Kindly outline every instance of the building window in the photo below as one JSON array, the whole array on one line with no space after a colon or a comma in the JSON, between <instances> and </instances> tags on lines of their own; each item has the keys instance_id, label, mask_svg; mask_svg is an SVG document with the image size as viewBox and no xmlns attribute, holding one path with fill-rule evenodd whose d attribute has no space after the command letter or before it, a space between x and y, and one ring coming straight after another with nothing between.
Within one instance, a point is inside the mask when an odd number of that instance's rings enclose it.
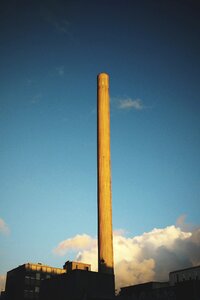
<instances>
[{"instance_id":1,"label":"building window","mask_svg":"<svg viewBox=\"0 0 200 300\"><path fill-rule=\"evenodd\" d=\"M35 288L35 292L38 293L39 293L39 287L37 285Z\"/></svg>"},{"instance_id":2,"label":"building window","mask_svg":"<svg viewBox=\"0 0 200 300\"><path fill-rule=\"evenodd\" d=\"M30 286L35 286L35 280L36 279L32 278L30 280Z\"/></svg>"},{"instance_id":3,"label":"building window","mask_svg":"<svg viewBox=\"0 0 200 300\"><path fill-rule=\"evenodd\" d=\"M30 285L30 277L26 276L25 277L25 285L28 286Z\"/></svg>"},{"instance_id":4,"label":"building window","mask_svg":"<svg viewBox=\"0 0 200 300\"><path fill-rule=\"evenodd\" d=\"M32 299L34 298L34 295L32 290L30 291L29 292L29 298Z\"/></svg>"},{"instance_id":5,"label":"building window","mask_svg":"<svg viewBox=\"0 0 200 300\"><path fill-rule=\"evenodd\" d=\"M40 280L40 273L36 273L36 279L39 280Z\"/></svg>"}]
</instances>

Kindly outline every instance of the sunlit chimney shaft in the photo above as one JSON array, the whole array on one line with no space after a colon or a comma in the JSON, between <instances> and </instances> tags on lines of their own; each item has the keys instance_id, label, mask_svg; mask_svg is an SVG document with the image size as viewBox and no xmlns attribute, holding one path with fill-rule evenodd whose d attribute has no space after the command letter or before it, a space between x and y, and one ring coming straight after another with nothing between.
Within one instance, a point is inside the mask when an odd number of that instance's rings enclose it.
<instances>
[{"instance_id":1,"label":"sunlit chimney shaft","mask_svg":"<svg viewBox=\"0 0 200 300\"><path fill-rule=\"evenodd\" d=\"M97 133L98 139L97 143L98 155L98 271L102 273L114 274L113 261L113 244L112 221L112 208L111 185L111 166L110 143L110 111L109 88L109 78L108 74L104 73L100 73L97 78L97 110L98 114L97 127Z\"/></svg>"}]
</instances>

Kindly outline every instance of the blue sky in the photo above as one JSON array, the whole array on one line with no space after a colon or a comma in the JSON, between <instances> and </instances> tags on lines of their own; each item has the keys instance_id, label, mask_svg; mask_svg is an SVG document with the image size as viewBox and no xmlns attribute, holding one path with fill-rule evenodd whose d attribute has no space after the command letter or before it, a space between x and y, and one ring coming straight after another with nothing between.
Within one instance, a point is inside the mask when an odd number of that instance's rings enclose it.
<instances>
[{"instance_id":1,"label":"blue sky","mask_svg":"<svg viewBox=\"0 0 200 300\"><path fill-rule=\"evenodd\" d=\"M73 259L73 252L63 257L58 257L51 252L61 241L82 233L95 237L97 232L96 137L96 78L98 73L107 72L110 76L113 219L113 229L124 229L127 236L141 235L155 228L162 228L174 224L180 216L187 215L187 221L195 226L199 226L200 192L200 93L199 89L200 67L200 23L198 15L200 7L197 1L182 0L164 1L151 0L121 1L117 0L89 1L32 1L18 1L3 0L0 4L1 45L0 88L0 191L0 218L3 223L0 236L0 273L4 274L9 270L28 261L46 263L60 268L67 258Z\"/></svg>"}]
</instances>

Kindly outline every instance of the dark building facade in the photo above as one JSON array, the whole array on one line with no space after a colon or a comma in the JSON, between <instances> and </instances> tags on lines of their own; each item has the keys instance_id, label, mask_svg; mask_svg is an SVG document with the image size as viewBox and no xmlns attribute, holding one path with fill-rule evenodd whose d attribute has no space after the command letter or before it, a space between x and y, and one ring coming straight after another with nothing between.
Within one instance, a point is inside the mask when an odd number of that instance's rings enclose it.
<instances>
[{"instance_id":1,"label":"dark building facade","mask_svg":"<svg viewBox=\"0 0 200 300\"><path fill-rule=\"evenodd\" d=\"M200 280L200 266L195 266L193 267L187 268L173 271L169 273L169 279L170 285L175 285L182 282L194 280Z\"/></svg>"},{"instance_id":2,"label":"dark building facade","mask_svg":"<svg viewBox=\"0 0 200 300\"><path fill-rule=\"evenodd\" d=\"M84 297L88 299L111 299L114 295L114 275L97 273L98 272L91 272L91 265L80 262L68 261L64 264L63 269L49 266L38 263L39 264L32 263L28 263L21 265L7 273L5 292L1 299L12 300L26 300L30 299L37 300L41 299L44 300L77 299L81 299Z\"/></svg>"},{"instance_id":3,"label":"dark building facade","mask_svg":"<svg viewBox=\"0 0 200 300\"><path fill-rule=\"evenodd\" d=\"M39 295L41 283L43 280L51 278L57 276L66 272L66 270L52 267L38 263L39 264L30 263L26 263L8 272L7 273L5 292L6 300L20 300L35 299L39 299Z\"/></svg>"},{"instance_id":4,"label":"dark building facade","mask_svg":"<svg viewBox=\"0 0 200 300\"><path fill-rule=\"evenodd\" d=\"M173 286L175 291L176 296L178 300L188 300L186 299L193 300L199 300L200 298L200 266L196 266L188 268L173 271L169 273L169 280L170 286Z\"/></svg>"},{"instance_id":5,"label":"dark building facade","mask_svg":"<svg viewBox=\"0 0 200 300\"><path fill-rule=\"evenodd\" d=\"M119 296L119 300L135 300L195 300L200 300L200 266L192 267L185 269L177 270L169 273L169 282L149 282L145 283L121 288Z\"/></svg>"},{"instance_id":6,"label":"dark building facade","mask_svg":"<svg viewBox=\"0 0 200 300\"><path fill-rule=\"evenodd\" d=\"M120 295L119 293L119 298L126 300L141 300L139 299L146 300L176 300L175 295L174 288L169 286L169 282L148 282L146 283L139 284L137 285L129 286L121 288Z\"/></svg>"},{"instance_id":7,"label":"dark building facade","mask_svg":"<svg viewBox=\"0 0 200 300\"><path fill-rule=\"evenodd\" d=\"M5 295L5 291L1 291L0 298L0 300L5 300L6 299Z\"/></svg>"},{"instance_id":8,"label":"dark building facade","mask_svg":"<svg viewBox=\"0 0 200 300\"><path fill-rule=\"evenodd\" d=\"M74 269L72 271L50 279L44 280L41 285L40 297L39 300L65 300L70 299L68 300L89 299L112 299L114 296L114 275L105 273L106 274L84 270Z\"/></svg>"}]
</instances>

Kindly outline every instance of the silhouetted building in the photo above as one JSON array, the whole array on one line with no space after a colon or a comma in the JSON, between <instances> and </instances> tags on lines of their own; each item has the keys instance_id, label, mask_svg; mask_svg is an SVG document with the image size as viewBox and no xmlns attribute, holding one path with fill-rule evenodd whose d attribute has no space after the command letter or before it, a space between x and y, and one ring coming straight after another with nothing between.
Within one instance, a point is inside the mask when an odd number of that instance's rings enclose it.
<instances>
[{"instance_id":1,"label":"silhouetted building","mask_svg":"<svg viewBox=\"0 0 200 300\"><path fill-rule=\"evenodd\" d=\"M149 282L121 288L119 295L119 299L124 300L141 300L139 299L146 300L200 300L200 266L198 266L189 268L175 271L169 273L169 282Z\"/></svg>"},{"instance_id":2,"label":"silhouetted building","mask_svg":"<svg viewBox=\"0 0 200 300\"><path fill-rule=\"evenodd\" d=\"M112 299L114 296L114 274L101 273L83 270L75 269L74 270L53 278L49 279L43 281L41 285L40 300L65 300L70 299L68 300L91 299Z\"/></svg>"},{"instance_id":3,"label":"silhouetted building","mask_svg":"<svg viewBox=\"0 0 200 300\"><path fill-rule=\"evenodd\" d=\"M199 300L200 298L200 280L196 280L190 279L192 280L184 281L180 282L173 286L175 290L176 298L176 300Z\"/></svg>"},{"instance_id":4,"label":"silhouetted building","mask_svg":"<svg viewBox=\"0 0 200 300\"><path fill-rule=\"evenodd\" d=\"M110 274L102 274L95 272L91 272L91 265L80 262L68 261L64 264L64 269L56 268L38 263L39 264L27 263L22 265L8 272L7 273L5 295L2 293L2 299L11 300L26 300L31 299L35 300L41 299L45 300L76 299L82 299L83 296L88 299L111 299L114 295L114 275Z\"/></svg>"},{"instance_id":5,"label":"silhouetted building","mask_svg":"<svg viewBox=\"0 0 200 300\"><path fill-rule=\"evenodd\" d=\"M174 271L169 273L169 279L170 285L176 285L178 283L186 281L195 280L200 280L200 266L194 266L196 267L192 267L179 270Z\"/></svg>"},{"instance_id":6,"label":"silhouetted building","mask_svg":"<svg viewBox=\"0 0 200 300\"><path fill-rule=\"evenodd\" d=\"M67 271L60 268L56 268L41 264L26 263L8 272L7 273L5 293L6 295L6 300L17 300L34 299L38 299L40 290L41 281L45 279L54 277Z\"/></svg>"},{"instance_id":7,"label":"silhouetted building","mask_svg":"<svg viewBox=\"0 0 200 300\"><path fill-rule=\"evenodd\" d=\"M136 285L129 286L121 288L119 296L122 300L141 300L139 299L146 300L176 300L175 295L173 287L170 287L168 282L146 282L148 283L144 283Z\"/></svg>"},{"instance_id":8,"label":"silhouetted building","mask_svg":"<svg viewBox=\"0 0 200 300\"><path fill-rule=\"evenodd\" d=\"M63 269L65 269L67 273L71 272L71 271L76 269L88 271L91 271L91 265L89 264L84 263L80 262L70 261L68 261L64 264Z\"/></svg>"},{"instance_id":9,"label":"silhouetted building","mask_svg":"<svg viewBox=\"0 0 200 300\"><path fill-rule=\"evenodd\" d=\"M0 298L0 300L5 300L6 299L5 295L5 291L1 291Z\"/></svg>"},{"instance_id":10,"label":"silhouetted building","mask_svg":"<svg viewBox=\"0 0 200 300\"><path fill-rule=\"evenodd\" d=\"M170 285L174 287L177 299L184 300L199 300L200 298L200 266L194 266L196 267L192 267L174 271L169 273L169 279Z\"/></svg>"}]
</instances>

